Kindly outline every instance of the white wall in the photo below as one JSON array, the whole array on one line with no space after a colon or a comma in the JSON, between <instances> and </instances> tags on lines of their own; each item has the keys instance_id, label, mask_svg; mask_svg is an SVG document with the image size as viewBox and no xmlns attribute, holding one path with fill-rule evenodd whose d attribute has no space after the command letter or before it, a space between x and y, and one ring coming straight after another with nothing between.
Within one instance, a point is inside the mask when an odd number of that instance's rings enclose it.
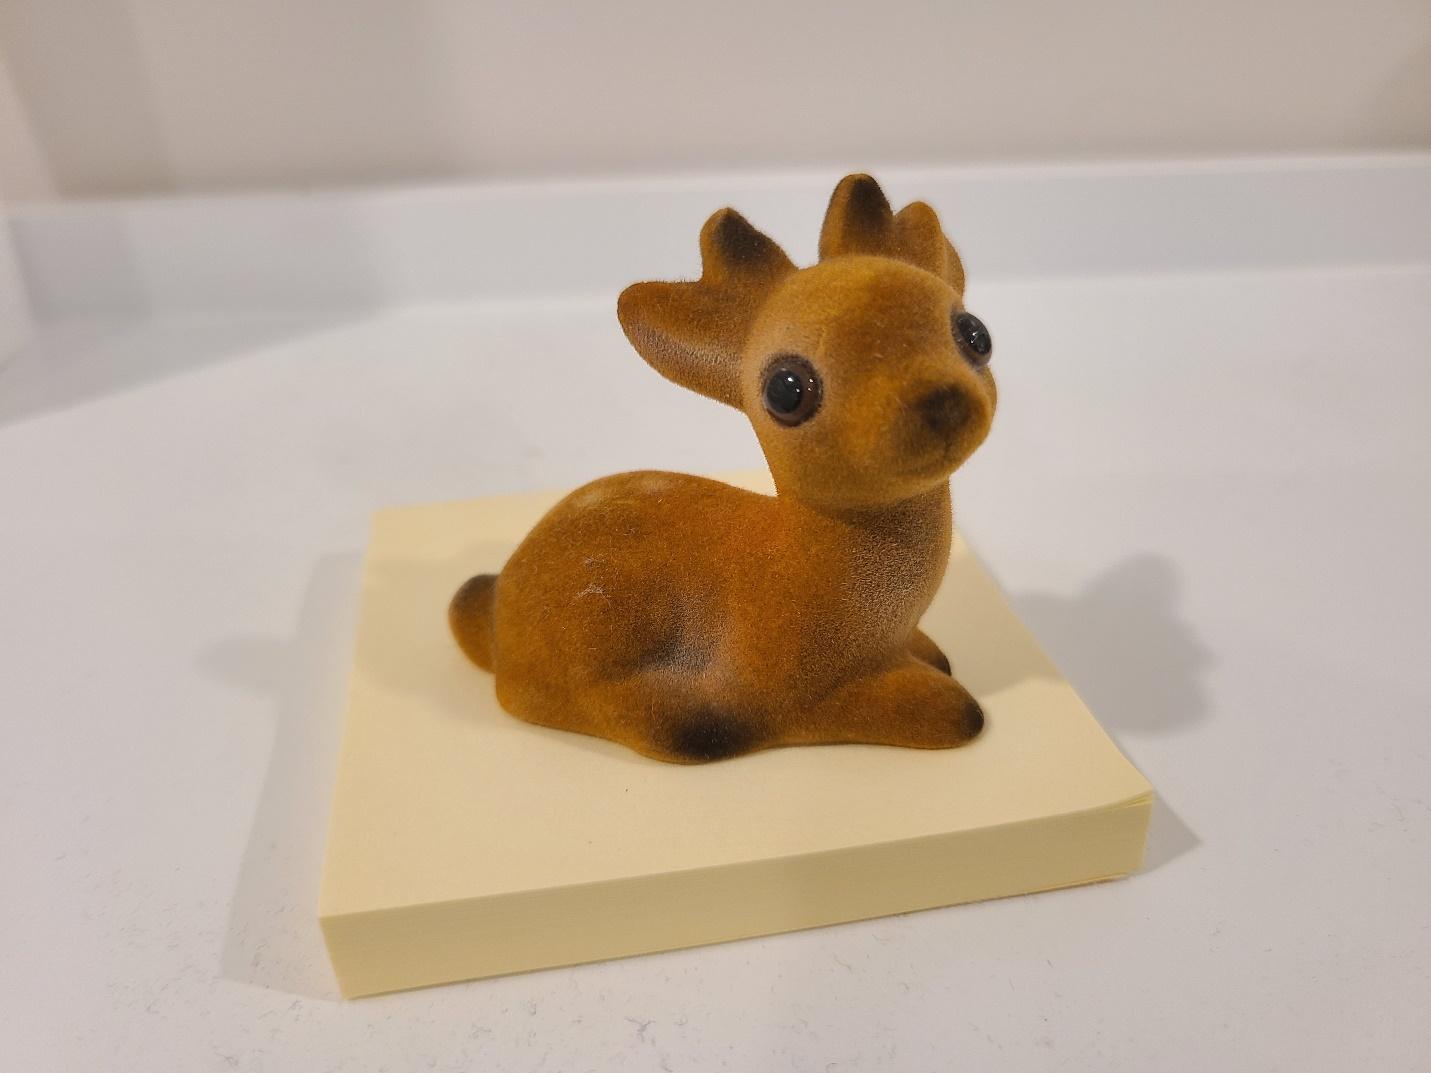
<instances>
[{"instance_id":1,"label":"white wall","mask_svg":"<svg viewBox=\"0 0 1431 1073\"><path fill-rule=\"evenodd\" d=\"M0 183L16 201L112 194L359 183L475 175L672 170L769 164L1181 155L1431 147L1431 7L1423 0L1207 0L1194 4L1114 0L973 2L760 0L684 5L668 0L518 3L444 0L5 0L0 5Z\"/></svg>"},{"instance_id":2,"label":"white wall","mask_svg":"<svg viewBox=\"0 0 1431 1073\"><path fill-rule=\"evenodd\" d=\"M31 337L33 326L28 290L23 278L15 252L8 212L5 206L3 191L0 191L0 371L12 354Z\"/></svg>"}]
</instances>

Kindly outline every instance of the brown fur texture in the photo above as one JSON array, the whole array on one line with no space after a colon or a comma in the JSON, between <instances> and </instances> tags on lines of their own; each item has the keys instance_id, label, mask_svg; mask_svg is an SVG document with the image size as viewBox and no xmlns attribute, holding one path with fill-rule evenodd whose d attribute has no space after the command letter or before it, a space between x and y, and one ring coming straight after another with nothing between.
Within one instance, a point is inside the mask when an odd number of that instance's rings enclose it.
<instances>
[{"instance_id":1,"label":"brown fur texture","mask_svg":"<svg viewBox=\"0 0 1431 1073\"><path fill-rule=\"evenodd\" d=\"M773 498L694 476L644 471L603 478L570 493L537 524L498 575L478 575L459 589L448 611L454 635L471 660L495 673L498 699L509 712L531 722L608 738L663 761L702 762L783 745L857 742L941 749L969 741L984 724L980 705L950 674L949 661L917 625L943 578L953 532L948 477L987 436L997 401L986 352L976 353L954 323L963 309L964 269L931 207L917 201L895 215L873 178L853 174L836 187L822 228L819 264L799 271L777 245L728 208L714 214L701 231L702 277L696 282L634 284L619 297L618 316L634 348L664 377L748 414L778 488ZM790 371L801 384L801 422L792 424L779 395L768 405L770 379Z\"/></svg>"}]
</instances>

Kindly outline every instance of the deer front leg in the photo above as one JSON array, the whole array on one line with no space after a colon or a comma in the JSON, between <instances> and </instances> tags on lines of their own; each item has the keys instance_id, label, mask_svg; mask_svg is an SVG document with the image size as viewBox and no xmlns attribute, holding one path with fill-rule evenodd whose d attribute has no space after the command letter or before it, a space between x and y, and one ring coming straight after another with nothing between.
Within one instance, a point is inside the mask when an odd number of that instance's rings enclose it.
<instances>
[{"instance_id":1,"label":"deer front leg","mask_svg":"<svg viewBox=\"0 0 1431 1073\"><path fill-rule=\"evenodd\" d=\"M910 656L890 669L846 684L828 697L802 727L809 741L879 744L921 748L947 748L965 744L979 733L985 723L981 707L962 685L928 663Z\"/></svg>"},{"instance_id":2,"label":"deer front leg","mask_svg":"<svg viewBox=\"0 0 1431 1073\"><path fill-rule=\"evenodd\" d=\"M920 629L916 628L909 642L909 651L917 659L933 667L947 675L952 675L952 669L950 661L935 642Z\"/></svg>"},{"instance_id":3,"label":"deer front leg","mask_svg":"<svg viewBox=\"0 0 1431 1073\"><path fill-rule=\"evenodd\" d=\"M524 704L511 697L504 698L505 707L532 722L610 739L654 759L681 764L698 764L734 757L779 743L773 740L766 720L744 710L699 685L690 675L664 668L633 673L617 680L593 682L559 697L544 697L539 703ZM550 717L553 712L561 713L560 719Z\"/></svg>"}]
</instances>

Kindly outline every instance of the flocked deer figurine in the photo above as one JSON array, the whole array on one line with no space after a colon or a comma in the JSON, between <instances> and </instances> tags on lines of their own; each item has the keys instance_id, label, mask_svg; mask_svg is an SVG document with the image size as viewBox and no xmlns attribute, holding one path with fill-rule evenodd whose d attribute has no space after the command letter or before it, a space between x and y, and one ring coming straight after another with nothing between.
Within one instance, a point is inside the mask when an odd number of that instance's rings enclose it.
<instances>
[{"instance_id":1,"label":"flocked deer figurine","mask_svg":"<svg viewBox=\"0 0 1431 1073\"><path fill-rule=\"evenodd\" d=\"M637 472L602 478L568 495L535 526L498 575L473 576L455 595L448 614L455 637L473 662L494 672L499 703L526 721L612 739L659 760L700 763L773 746L854 741L935 749L959 745L979 734L984 716L975 699L951 676L948 659L917 626L943 578L953 533L948 476L985 440L996 407L989 333L963 306L964 271L932 208L917 201L895 214L873 178L854 174L837 185L822 226L818 264L799 271L777 245L730 208L713 214L700 233L703 272L698 282L638 282L619 296L618 317L632 345L663 377L745 412L754 427L778 489L773 498L681 473Z\"/></svg>"}]
</instances>

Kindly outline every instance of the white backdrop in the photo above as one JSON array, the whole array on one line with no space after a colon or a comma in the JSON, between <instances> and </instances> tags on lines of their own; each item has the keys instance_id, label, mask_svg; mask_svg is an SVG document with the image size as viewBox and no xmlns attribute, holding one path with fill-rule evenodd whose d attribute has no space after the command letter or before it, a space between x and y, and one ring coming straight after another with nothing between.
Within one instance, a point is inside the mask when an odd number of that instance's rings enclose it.
<instances>
[{"instance_id":1,"label":"white backdrop","mask_svg":"<svg viewBox=\"0 0 1431 1073\"><path fill-rule=\"evenodd\" d=\"M29 339L33 326L27 290L16 256L3 196L0 192L0 369L4 366L9 355Z\"/></svg>"},{"instance_id":2,"label":"white backdrop","mask_svg":"<svg viewBox=\"0 0 1431 1073\"><path fill-rule=\"evenodd\" d=\"M1295 5L1269 0L1212 0L1196 5L1109 0L969 3L729 0L700 6L657 0L523 4L464 0L186 0L6 0L0 7L0 184L15 201L110 194L363 183L476 175L642 172L798 164L866 167L871 160L918 162L1431 148L1431 20L1424 0L1317 1Z\"/></svg>"}]
</instances>

